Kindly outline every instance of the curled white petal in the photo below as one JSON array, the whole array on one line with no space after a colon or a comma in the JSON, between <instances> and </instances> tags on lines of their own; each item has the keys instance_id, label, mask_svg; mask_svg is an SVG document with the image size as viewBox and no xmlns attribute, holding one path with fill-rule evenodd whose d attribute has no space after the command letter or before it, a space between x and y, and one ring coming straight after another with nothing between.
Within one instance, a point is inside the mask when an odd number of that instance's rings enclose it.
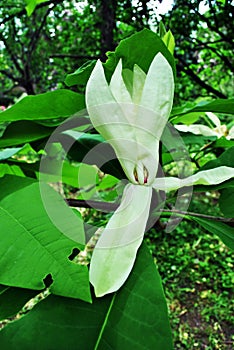
<instances>
[{"instance_id":1,"label":"curled white petal","mask_svg":"<svg viewBox=\"0 0 234 350\"><path fill-rule=\"evenodd\" d=\"M196 124L192 125L188 125L190 126L184 125L174 125L174 127L178 130L182 132L188 132L192 133L196 135L211 136L217 136L217 132L214 131L214 130L207 126L200 124Z\"/></svg>"},{"instance_id":2,"label":"curled white petal","mask_svg":"<svg viewBox=\"0 0 234 350\"><path fill-rule=\"evenodd\" d=\"M169 191L176 190L183 187L191 186L200 184L203 185L215 185L221 183L234 177L234 168L230 167L222 166L213 169L201 171L193 175L183 179L172 177L160 178L156 178L152 186L156 189L159 190Z\"/></svg>"},{"instance_id":3,"label":"curled white petal","mask_svg":"<svg viewBox=\"0 0 234 350\"><path fill-rule=\"evenodd\" d=\"M229 139L234 139L234 127L233 125L229 131L227 138L227 139L231 140Z\"/></svg>"},{"instance_id":4,"label":"curled white petal","mask_svg":"<svg viewBox=\"0 0 234 350\"><path fill-rule=\"evenodd\" d=\"M219 127L221 124L220 120L214 113L210 112L206 112L207 117L211 120L216 127Z\"/></svg>"},{"instance_id":5,"label":"curled white petal","mask_svg":"<svg viewBox=\"0 0 234 350\"><path fill-rule=\"evenodd\" d=\"M136 257L137 251L142 242L147 220L149 213L152 191L151 187L128 184L125 188L120 206L113 215L107 225L98 241L93 253L90 266L90 281L94 287L96 296L100 297L108 293L117 291L125 282L131 271Z\"/></svg>"}]
</instances>

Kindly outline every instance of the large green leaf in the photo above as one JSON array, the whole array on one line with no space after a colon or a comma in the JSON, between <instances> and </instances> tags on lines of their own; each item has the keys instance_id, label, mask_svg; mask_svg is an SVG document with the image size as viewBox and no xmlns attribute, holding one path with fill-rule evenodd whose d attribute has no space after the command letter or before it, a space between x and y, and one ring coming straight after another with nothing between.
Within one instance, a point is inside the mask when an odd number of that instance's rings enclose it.
<instances>
[{"instance_id":1,"label":"large green leaf","mask_svg":"<svg viewBox=\"0 0 234 350\"><path fill-rule=\"evenodd\" d=\"M205 164L201 169L200 167L200 171L205 170L211 169L216 167L223 166L234 167L234 147L230 147L232 148L229 148L218 157L217 159L211 160Z\"/></svg>"},{"instance_id":2,"label":"large green leaf","mask_svg":"<svg viewBox=\"0 0 234 350\"><path fill-rule=\"evenodd\" d=\"M11 107L0 113L0 123L5 122L23 120L42 120L58 118L65 118L70 116L85 108L85 100L84 95L79 94L68 90L62 89L58 90L52 91L34 96L30 95L25 97Z\"/></svg>"},{"instance_id":3,"label":"large green leaf","mask_svg":"<svg viewBox=\"0 0 234 350\"><path fill-rule=\"evenodd\" d=\"M181 115L193 112L211 112L218 113L233 114L234 108L234 100L233 98L231 99L218 99L211 101L204 101L197 103L186 103L184 106L178 107L173 108L171 114L171 119L173 123L177 123L177 122L181 121Z\"/></svg>"},{"instance_id":4,"label":"large green leaf","mask_svg":"<svg viewBox=\"0 0 234 350\"><path fill-rule=\"evenodd\" d=\"M45 349L56 350L60 349L111 350L135 349L133 350L164 349L169 350L173 348L166 303L162 288L160 277L147 248L144 244L139 251L134 268L126 283L118 292L98 299L94 298L92 305L78 300L52 296L41 302L23 318L5 327L0 333L0 342L3 350L23 349L28 350L33 346L34 350Z\"/></svg>"},{"instance_id":5,"label":"large green leaf","mask_svg":"<svg viewBox=\"0 0 234 350\"><path fill-rule=\"evenodd\" d=\"M62 134L58 135L57 140L60 142L70 158L78 162L83 162L87 164L93 165L97 165L104 172L112 175L120 179L126 178L126 177L112 147L106 142L102 142L105 140L98 134L87 134L74 131L70 130L72 131L67 131ZM72 144L72 147L69 146Z\"/></svg>"},{"instance_id":6,"label":"large green leaf","mask_svg":"<svg viewBox=\"0 0 234 350\"><path fill-rule=\"evenodd\" d=\"M221 194L219 200L219 206L223 214L227 217L234 218L234 208L233 204L234 192L234 188L227 188L220 191Z\"/></svg>"},{"instance_id":7,"label":"large green leaf","mask_svg":"<svg viewBox=\"0 0 234 350\"><path fill-rule=\"evenodd\" d=\"M70 261L69 257L75 247L78 248L83 248L84 238L83 224L55 191L47 185L42 183L40 188L39 183L31 179L12 176L7 176L0 180L1 191L0 194L0 220L1 226L0 237L1 241L0 250L0 283L11 286L35 289L43 289L45 285L43 281L46 276L50 274L53 280L51 290L54 294L77 298L84 300L90 301L88 274L86 266L77 265ZM47 207L44 209L41 194L46 198ZM48 218L48 210L51 214Z\"/></svg>"},{"instance_id":8,"label":"large green leaf","mask_svg":"<svg viewBox=\"0 0 234 350\"><path fill-rule=\"evenodd\" d=\"M231 249L234 250L234 228L225 224L221 222L212 221L210 220L191 216L190 217L199 224L206 230L218 236L223 242L226 245Z\"/></svg>"},{"instance_id":9,"label":"large green leaf","mask_svg":"<svg viewBox=\"0 0 234 350\"><path fill-rule=\"evenodd\" d=\"M53 130L53 129L40 125L30 121L18 121L10 123L10 124L6 129L3 134L3 135L0 139L0 147L5 147L24 144L28 142L32 142L33 141L42 139L50 135Z\"/></svg>"},{"instance_id":10,"label":"large green leaf","mask_svg":"<svg viewBox=\"0 0 234 350\"><path fill-rule=\"evenodd\" d=\"M2 285L0 285L0 320L10 317L16 314L25 304L28 300L34 297L34 296L39 293L34 290L20 288L16 288Z\"/></svg>"},{"instance_id":11,"label":"large green leaf","mask_svg":"<svg viewBox=\"0 0 234 350\"><path fill-rule=\"evenodd\" d=\"M153 59L159 51L168 61L171 66L175 76L175 63L173 57L162 40L157 34L152 31L147 29L143 29L143 30L133 35L126 39L122 40L115 50L116 51L107 53L108 58L104 66L106 71L107 79L111 77L120 58L122 58L123 64L123 68L128 68L132 70L134 65L137 64L141 69L147 73L150 65Z\"/></svg>"},{"instance_id":12,"label":"large green leaf","mask_svg":"<svg viewBox=\"0 0 234 350\"><path fill-rule=\"evenodd\" d=\"M139 66L147 73L150 65L153 59L158 52L161 52L166 58L170 64L172 68L175 76L175 66L174 59L161 38L155 33L147 29L143 29L143 30L133 35L126 39L122 40L114 52L108 52L107 55L108 59L104 64L107 79L109 79L113 73L120 58L122 58L123 62L123 68L128 68L132 70L135 63ZM86 84L90 75L95 64L95 61L90 61L84 65L77 70L73 73L68 75L65 81L65 83L69 86L80 84Z\"/></svg>"},{"instance_id":13,"label":"large green leaf","mask_svg":"<svg viewBox=\"0 0 234 350\"><path fill-rule=\"evenodd\" d=\"M43 159L43 167L39 170L44 172L45 175L40 174L46 182L62 182L71 186L79 188L97 184L98 182L97 169L94 167L83 163L77 164L73 164L67 160L63 161L49 158L51 157L47 157Z\"/></svg>"}]
</instances>

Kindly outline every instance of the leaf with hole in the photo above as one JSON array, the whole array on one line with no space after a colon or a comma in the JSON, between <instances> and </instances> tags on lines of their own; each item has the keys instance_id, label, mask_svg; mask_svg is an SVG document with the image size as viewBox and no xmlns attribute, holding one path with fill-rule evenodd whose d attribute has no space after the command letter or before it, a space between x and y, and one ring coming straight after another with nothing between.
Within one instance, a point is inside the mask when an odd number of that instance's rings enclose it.
<instances>
[{"instance_id":1,"label":"leaf with hole","mask_svg":"<svg viewBox=\"0 0 234 350\"><path fill-rule=\"evenodd\" d=\"M92 305L78 300L53 296L49 297L35 306L29 313L19 320L6 326L0 333L0 342L3 348L8 350L21 349L31 349L32 343L35 350L46 349L55 350L60 349L111 350L136 349L134 350L162 349L173 350L172 340L168 317L167 308L160 277L147 247L143 244L139 250L135 266L125 285L117 292L98 299L94 297Z\"/></svg>"},{"instance_id":2,"label":"leaf with hole","mask_svg":"<svg viewBox=\"0 0 234 350\"><path fill-rule=\"evenodd\" d=\"M11 286L39 290L45 287L43 280L49 275L51 275L53 282L50 288L54 294L90 301L89 283L87 267L75 264L69 260L69 256L74 248L82 249L84 245L84 234L83 223L64 202L63 198L47 185L42 183L39 188L39 183L30 179L11 176L5 176L0 182L1 189L0 198L0 216L1 228L0 237L1 241L0 250L0 283Z\"/></svg>"}]
</instances>

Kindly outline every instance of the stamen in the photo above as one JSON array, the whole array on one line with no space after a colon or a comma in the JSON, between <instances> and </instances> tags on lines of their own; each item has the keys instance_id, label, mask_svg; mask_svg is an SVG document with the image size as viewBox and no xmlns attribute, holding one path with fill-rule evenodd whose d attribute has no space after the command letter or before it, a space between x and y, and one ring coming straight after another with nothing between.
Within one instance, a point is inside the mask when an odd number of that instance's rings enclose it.
<instances>
[{"instance_id":1,"label":"stamen","mask_svg":"<svg viewBox=\"0 0 234 350\"><path fill-rule=\"evenodd\" d=\"M135 168L133 173L136 181L139 182L138 177L138 176L136 168Z\"/></svg>"},{"instance_id":2,"label":"stamen","mask_svg":"<svg viewBox=\"0 0 234 350\"><path fill-rule=\"evenodd\" d=\"M143 169L144 175L144 183L145 185L148 181L148 174L149 176L148 171L145 167L145 165Z\"/></svg>"}]
</instances>

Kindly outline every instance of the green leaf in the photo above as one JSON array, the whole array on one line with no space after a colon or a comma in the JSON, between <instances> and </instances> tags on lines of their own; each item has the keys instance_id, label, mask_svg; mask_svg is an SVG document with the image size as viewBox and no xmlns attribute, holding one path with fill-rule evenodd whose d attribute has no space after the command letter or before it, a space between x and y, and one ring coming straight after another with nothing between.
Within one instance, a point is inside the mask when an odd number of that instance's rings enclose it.
<instances>
[{"instance_id":1,"label":"green leaf","mask_svg":"<svg viewBox=\"0 0 234 350\"><path fill-rule=\"evenodd\" d=\"M211 160L204 165L204 166L199 169L199 171L211 169L216 167L223 166L234 167L234 147L230 147L232 148L229 148L224 152L216 159Z\"/></svg>"},{"instance_id":2,"label":"green leaf","mask_svg":"<svg viewBox=\"0 0 234 350\"><path fill-rule=\"evenodd\" d=\"M153 59L158 52L161 52L170 64L173 70L175 76L175 66L174 59L170 52L160 37L155 33L147 29L145 29L123 40L122 40L114 52L107 52L107 61L102 65L104 66L107 79L110 80L120 58L122 58L123 62L123 68L128 68L132 70L135 63L136 64L147 73L148 69ZM73 73L68 75L66 78L65 83L69 86L80 84L86 84L93 69L95 65L96 61L94 60L86 63Z\"/></svg>"},{"instance_id":3,"label":"green leaf","mask_svg":"<svg viewBox=\"0 0 234 350\"><path fill-rule=\"evenodd\" d=\"M75 264L68 259L74 248L83 248L84 238L83 224L55 191L47 185L39 183L30 179L11 176L7 176L0 180L1 191L0 196L0 216L1 228L0 237L1 241L0 250L0 283L11 286L34 289L43 289L45 286L42 280L49 274L51 274L53 281L51 288L52 293L59 295L82 299L90 302L88 274L87 267Z\"/></svg>"},{"instance_id":4,"label":"green leaf","mask_svg":"<svg viewBox=\"0 0 234 350\"><path fill-rule=\"evenodd\" d=\"M0 342L3 348L8 350L19 349L30 349L33 343L35 349L47 349L54 350L58 349L113 350L132 349L136 350L151 349L165 349L169 350L173 348L170 328L168 320L167 308L160 278L152 258L144 244L139 251L133 271L126 283L118 292L98 299L94 298L92 305L80 301L60 297L50 296L45 300L37 304L35 308L19 320L6 326L0 333Z\"/></svg>"},{"instance_id":5,"label":"green leaf","mask_svg":"<svg viewBox=\"0 0 234 350\"><path fill-rule=\"evenodd\" d=\"M12 316L19 312L22 307L24 306L27 301L35 296L38 292L32 290L20 288L16 288L2 285L0 285L0 320L11 317Z\"/></svg>"},{"instance_id":6,"label":"green leaf","mask_svg":"<svg viewBox=\"0 0 234 350\"><path fill-rule=\"evenodd\" d=\"M33 141L42 139L50 135L53 129L40 125L30 121L18 121L10 123L7 127L3 135L0 139L0 147L6 147L16 145L24 144L28 142L32 142Z\"/></svg>"},{"instance_id":7,"label":"green leaf","mask_svg":"<svg viewBox=\"0 0 234 350\"><path fill-rule=\"evenodd\" d=\"M174 54L175 42L174 36L173 35L171 31L169 30L163 37L162 39L168 49L172 55Z\"/></svg>"},{"instance_id":8,"label":"green leaf","mask_svg":"<svg viewBox=\"0 0 234 350\"><path fill-rule=\"evenodd\" d=\"M229 226L228 225L221 222L217 222L206 219L191 216L189 217L200 225L206 230L218 236L223 242L223 243L231 249L234 250L234 228Z\"/></svg>"},{"instance_id":9,"label":"green leaf","mask_svg":"<svg viewBox=\"0 0 234 350\"><path fill-rule=\"evenodd\" d=\"M27 5L25 8L28 16L32 16L31 15L34 11L38 3L39 4L45 2L49 1L47 0L26 0L24 1L28 4Z\"/></svg>"},{"instance_id":10,"label":"green leaf","mask_svg":"<svg viewBox=\"0 0 234 350\"><path fill-rule=\"evenodd\" d=\"M85 100L83 95L68 90L62 89L58 90L52 91L34 96L30 95L25 97L11 107L0 113L0 123L5 122L21 120L42 120L58 118L66 118L72 115L85 108Z\"/></svg>"},{"instance_id":11,"label":"green leaf","mask_svg":"<svg viewBox=\"0 0 234 350\"><path fill-rule=\"evenodd\" d=\"M219 147L226 148L234 147L234 140L228 140L224 137L219 138L216 142L215 141L214 147L221 148Z\"/></svg>"},{"instance_id":12,"label":"green leaf","mask_svg":"<svg viewBox=\"0 0 234 350\"><path fill-rule=\"evenodd\" d=\"M105 190L109 189L113 187L118 183L119 183L119 180L115 177L111 175L105 175L101 182L100 183L98 187L99 190Z\"/></svg>"},{"instance_id":13,"label":"green leaf","mask_svg":"<svg viewBox=\"0 0 234 350\"><path fill-rule=\"evenodd\" d=\"M234 208L233 204L234 192L234 188L228 188L220 191L219 204L219 206L223 214L227 217L234 218Z\"/></svg>"},{"instance_id":14,"label":"green leaf","mask_svg":"<svg viewBox=\"0 0 234 350\"><path fill-rule=\"evenodd\" d=\"M43 169L39 170L45 172L46 175L43 175L43 180L46 182L62 182L71 186L79 188L85 187L90 185L94 185L98 183L97 169L94 167L83 163L74 165L67 161L61 161L54 159L49 158L51 157L47 157L43 159Z\"/></svg>"},{"instance_id":15,"label":"green leaf","mask_svg":"<svg viewBox=\"0 0 234 350\"><path fill-rule=\"evenodd\" d=\"M171 66L175 76L175 64L174 59L162 40L158 35L152 31L147 29L143 29L143 30L133 35L128 38L121 41L114 52L107 52L108 59L104 65L107 79L110 79L117 65L118 61L122 58L123 64L123 68L128 68L132 70L134 65L136 64L147 74L150 65L157 53L161 52L162 54L167 60Z\"/></svg>"},{"instance_id":16,"label":"green leaf","mask_svg":"<svg viewBox=\"0 0 234 350\"><path fill-rule=\"evenodd\" d=\"M120 179L124 179L126 177L112 147L98 134L89 134L85 133L75 132L71 130L58 135L58 141L60 142L70 158L77 162L81 162L92 165L97 165L103 172L114 176ZM68 145L72 144L72 147L68 146Z\"/></svg>"},{"instance_id":17,"label":"green leaf","mask_svg":"<svg viewBox=\"0 0 234 350\"><path fill-rule=\"evenodd\" d=\"M162 19L159 23L159 34L160 38L164 38L163 37L166 33L166 29L162 21Z\"/></svg>"},{"instance_id":18,"label":"green leaf","mask_svg":"<svg viewBox=\"0 0 234 350\"><path fill-rule=\"evenodd\" d=\"M93 69L96 63L96 60L89 60L79 68L73 73L67 75L65 80L65 84L70 87L70 86L86 84Z\"/></svg>"},{"instance_id":19,"label":"green leaf","mask_svg":"<svg viewBox=\"0 0 234 350\"><path fill-rule=\"evenodd\" d=\"M14 175L23 177L25 176L22 170L19 166L15 165L4 164L0 164L0 177L4 177L3 176L8 174L9 175Z\"/></svg>"},{"instance_id":20,"label":"green leaf","mask_svg":"<svg viewBox=\"0 0 234 350\"><path fill-rule=\"evenodd\" d=\"M200 112L190 112L192 113L187 113L172 119L173 123L173 124L182 123L188 125L195 123L204 113Z\"/></svg>"},{"instance_id":21,"label":"green leaf","mask_svg":"<svg viewBox=\"0 0 234 350\"><path fill-rule=\"evenodd\" d=\"M234 100L233 98L231 99L218 99L211 101L203 101L196 104L197 103L186 103L184 106L178 107L173 108L171 114L171 120L175 123L180 120L177 116L193 112L211 112L218 113L233 114L234 106Z\"/></svg>"}]
</instances>

